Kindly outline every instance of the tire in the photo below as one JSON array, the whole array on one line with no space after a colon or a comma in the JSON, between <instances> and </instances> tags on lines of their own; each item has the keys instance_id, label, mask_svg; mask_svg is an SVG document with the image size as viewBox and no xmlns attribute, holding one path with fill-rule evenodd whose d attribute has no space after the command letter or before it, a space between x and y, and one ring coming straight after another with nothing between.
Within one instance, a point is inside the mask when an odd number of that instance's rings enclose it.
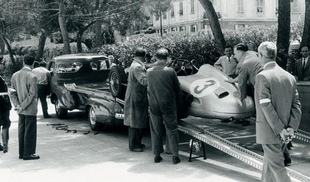
<instances>
[{"instance_id":1,"label":"tire","mask_svg":"<svg viewBox=\"0 0 310 182\"><path fill-rule=\"evenodd\" d=\"M102 128L103 124L97 122L97 118L95 114L94 108L91 106L90 106L87 111L88 119L90 126L90 128L94 131L98 131Z\"/></svg>"},{"instance_id":2,"label":"tire","mask_svg":"<svg viewBox=\"0 0 310 182\"><path fill-rule=\"evenodd\" d=\"M57 118L61 119L65 119L67 117L68 111L69 110L61 108L60 103L59 105L59 101L56 97L55 102L55 109Z\"/></svg>"},{"instance_id":3,"label":"tire","mask_svg":"<svg viewBox=\"0 0 310 182\"><path fill-rule=\"evenodd\" d=\"M122 84L126 84L127 82L127 77L125 73L123 68L120 66L113 66L110 71L109 75L110 91L113 97L118 97L116 98L124 99L125 98L126 86Z\"/></svg>"}]
</instances>

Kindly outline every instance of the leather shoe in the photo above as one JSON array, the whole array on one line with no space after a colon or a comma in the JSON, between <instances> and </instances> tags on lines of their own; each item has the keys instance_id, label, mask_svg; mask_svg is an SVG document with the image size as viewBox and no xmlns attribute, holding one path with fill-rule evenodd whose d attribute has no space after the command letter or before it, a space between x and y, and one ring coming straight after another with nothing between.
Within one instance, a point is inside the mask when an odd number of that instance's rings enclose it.
<instances>
[{"instance_id":1,"label":"leather shoe","mask_svg":"<svg viewBox=\"0 0 310 182\"><path fill-rule=\"evenodd\" d=\"M285 158L284 163L285 166L289 166L290 163L291 165L291 158Z\"/></svg>"},{"instance_id":2,"label":"leather shoe","mask_svg":"<svg viewBox=\"0 0 310 182\"><path fill-rule=\"evenodd\" d=\"M135 152L143 152L143 149L141 148L132 148L134 149L130 149L130 151Z\"/></svg>"},{"instance_id":3,"label":"leather shoe","mask_svg":"<svg viewBox=\"0 0 310 182\"><path fill-rule=\"evenodd\" d=\"M180 158L177 156L173 156L172 159L173 164L177 164L181 162Z\"/></svg>"},{"instance_id":4,"label":"leather shoe","mask_svg":"<svg viewBox=\"0 0 310 182\"><path fill-rule=\"evenodd\" d=\"M3 147L0 143L0 151L3 151Z\"/></svg>"},{"instance_id":5,"label":"leather shoe","mask_svg":"<svg viewBox=\"0 0 310 182\"><path fill-rule=\"evenodd\" d=\"M36 160L41 158L37 155L31 154L32 155L25 156L24 155L23 160Z\"/></svg>"},{"instance_id":6,"label":"leather shoe","mask_svg":"<svg viewBox=\"0 0 310 182\"><path fill-rule=\"evenodd\" d=\"M49 115L44 115L44 118L51 118L51 116Z\"/></svg>"},{"instance_id":7,"label":"leather shoe","mask_svg":"<svg viewBox=\"0 0 310 182\"><path fill-rule=\"evenodd\" d=\"M146 145L145 144L141 144L140 143L139 148L143 148L142 149L146 147Z\"/></svg>"},{"instance_id":8,"label":"leather shoe","mask_svg":"<svg viewBox=\"0 0 310 182\"><path fill-rule=\"evenodd\" d=\"M160 156L155 156L154 158L154 162L157 163L158 163L164 159Z\"/></svg>"},{"instance_id":9,"label":"leather shoe","mask_svg":"<svg viewBox=\"0 0 310 182\"><path fill-rule=\"evenodd\" d=\"M19 159L23 159L23 156L21 155L19 155Z\"/></svg>"}]
</instances>

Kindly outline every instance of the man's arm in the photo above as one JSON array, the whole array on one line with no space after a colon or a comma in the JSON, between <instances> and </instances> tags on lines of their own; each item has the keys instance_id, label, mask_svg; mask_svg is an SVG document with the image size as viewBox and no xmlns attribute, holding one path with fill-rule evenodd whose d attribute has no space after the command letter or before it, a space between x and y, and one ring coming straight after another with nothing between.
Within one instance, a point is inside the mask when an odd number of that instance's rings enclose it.
<instances>
[{"instance_id":1,"label":"man's arm","mask_svg":"<svg viewBox=\"0 0 310 182\"><path fill-rule=\"evenodd\" d=\"M146 70L141 66L140 65L136 67L135 68L133 71L133 73L138 82L142 85L147 86Z\"/></svg>"},{"instance_id":2,"label":"man's arm","mask_svg":"<svg viewBox=\"0 0 310 182\"><path fill-rule=\"evenodd\" d=\"M15 107L19 105L20 105L17 94L16 85L16 81L14 75L13 75L11 79L11 88L9 94L10 92L10 97L12 102Z\"/></svg>"},{"instance_id":3,"label":"man's arm","mask_svg":"<svg viewBox=\"0 0 310 182\"><path fill-rule=\"evenodd\" d=\"M240 99L241 101L245 99L247 96L247 89L248 73L246 67L246 66L244 63L240 69L240 70L239 74L237 78L238 78L238 83L240 95Z\"/></svg>"},{"instance_id":4,"label":"man's arm","mask_svg":"<svg viewBox=\"0 0 310 182\"><path fill-rule=\"evenodd\" d=\"M214 67L222 71L223 70L222 65L222 60L221 62L222 58L221 60L222 57L221 57L214 63Z\"/></svg>"},{"instance_id":5,"label":"man's arm","mask_svg":"<svg viewBox=\"0 0 310 182\"><path fill-rule=\"evenodd\" d=\"M289 126L293 128L296 132L298 128L300 123L302 113L301 110L301 104L299 100L299 97L298 92L296 88L297 87L295 83L294 88L294 93L292 105L290 118L289 122Z\"/></svg>"},{"instance_id":6,"label":"man's arm","mask_svg":"<svg viewBox=\"0 0 310 182\"><path fill-rule=\"evenodd\" d=\"M28 95L20 104L20 106L21 110L19 111L25 110L33 101L37 99L37 76L36 78L35 76L31 78L30 82L30 86L29 90Z\"/></svg>"}]
</instances>

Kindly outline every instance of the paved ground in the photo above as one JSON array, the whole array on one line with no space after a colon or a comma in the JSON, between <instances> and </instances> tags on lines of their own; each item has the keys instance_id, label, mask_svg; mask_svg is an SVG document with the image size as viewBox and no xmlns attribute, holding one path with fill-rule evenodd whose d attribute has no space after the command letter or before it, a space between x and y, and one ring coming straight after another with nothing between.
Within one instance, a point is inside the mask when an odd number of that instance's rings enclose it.
<instances>
[{"instance_id":1,"label":"paved ground","mask_svg":"<svg viewBox=\"0 0 310 182\"><path fill-rule=\"evenodd\" d=\"M112 129L96 134L92 132L88 134L81 132L74 133L56 129L50 125L60 123L68 125L70 129L78 129L86 131L90 130L83 114L77 112L69 113L69 119L65 120L59 120L55 118L54 109L50 105L50 112L53 118L49 119L43 119L40 111L38 114L38 136L37 153L42 159L34 161L25 161L18 159L17 122L17 115L13 110L11 113L12 125L10 131L11 136L9 147L9 152L5 154L0 153L0 171L1 181L12 182L18 181L47 182L51 181L68 182L103 181L107 182L122 181L130 182L151 181L176 181L180 182L187 181L233 182L234 181L251 182L259 181L260 175L259 171L211 147L208 147L207 155L208 159L204 161L202 158L196 159L192 162L188 162L188 145L184 139L181 145L181 163L177 165L172 164L170 155L163 155L164 160L158 164L154 164L151 150L149 133L143 140L147 147L145 151L141 153L137 153L129 152L127 145L127 131L123 128Z\"/></svg>"}]
</instances>

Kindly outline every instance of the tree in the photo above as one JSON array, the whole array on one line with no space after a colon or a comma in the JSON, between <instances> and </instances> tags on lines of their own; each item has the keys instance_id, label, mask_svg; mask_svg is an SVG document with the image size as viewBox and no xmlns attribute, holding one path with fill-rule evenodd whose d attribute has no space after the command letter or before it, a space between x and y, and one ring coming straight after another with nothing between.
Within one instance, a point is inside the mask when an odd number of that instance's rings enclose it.
<instances>
[{"instance_id":1,"label":"tree","mask_svg":"<svg viewBox=\"0 0 310 182\"><path fill-rule=\"evenodd\" d=\"M280 50L286 53L288 52L290 41L290 22L291 18L290 13L290 1L292 0L278 0L278 6L279 4L278 11L278 29L277 44L278 50Z\"/></svg>"},{"instance_id":2,"label":"tree","mask_svg":"<svg viewBox=\"0 0 310 182\"><path fill-rule=\"evenodd\" d=\"M71 52L69 38L67 29L66 25L65 14L65 5L63 0L59 0L59 17L58 15L60 29L62 34L64 44L64 48L63 50L65 54L70 54Z\"/></svg>"},{"instance_id":3,"label":"tree","mask_svg":"<svg viewBox=\"0 0 310 182\"><path fill-rule=\"evenodd\" d=\"M210 0L199 0L202 5L204 8L207 14L208 20L209 18L209 23L214 37L217 47L220 53L223 54L226 42L223 35L220 24L219 22L217 13L216 13L212 3Z\"/></svg>"},{"instance_id":4,"label":"tree","mask_svg":"<svg viewBox=\"0 0 310 182\"><path fill-rule=\"evenodd\" d=\"M304 27L303 31L302 38L301 46L308 46L306 47L310 48L310 0L305 0L305 12Z\"/></svg>"}]
</instances>

